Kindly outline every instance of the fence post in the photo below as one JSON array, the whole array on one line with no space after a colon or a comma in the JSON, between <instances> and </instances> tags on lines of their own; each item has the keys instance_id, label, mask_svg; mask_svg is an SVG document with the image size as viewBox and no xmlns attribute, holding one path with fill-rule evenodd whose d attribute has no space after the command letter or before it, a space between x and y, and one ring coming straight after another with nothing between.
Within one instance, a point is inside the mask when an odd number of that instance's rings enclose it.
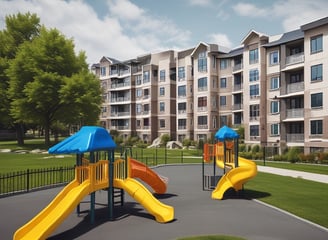
<instances>
[{"instance_id":1,"label":"fence post","mask_svg":"<svg viewBox=\"0 0 328 240\"><path fill-rule=\"evenodd\" d=\"M26 191L29 192L29 169L27 169L26 180Z\"/></svg>"},{"instance_id":2,"label":"fence post","mask_svg":"<svg viewBox=\"0 0 328 240\"><path fill-rule=\"evenodd\" d=\"M167 147L165 145L165 164L167 164Z\"/></svg>"}]
</instances>

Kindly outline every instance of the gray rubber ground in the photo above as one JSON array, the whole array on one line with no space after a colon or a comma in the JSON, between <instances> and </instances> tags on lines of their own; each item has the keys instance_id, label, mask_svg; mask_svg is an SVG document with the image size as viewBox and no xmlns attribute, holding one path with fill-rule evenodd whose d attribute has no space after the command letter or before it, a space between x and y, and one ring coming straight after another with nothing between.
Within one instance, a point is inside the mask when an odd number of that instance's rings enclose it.
<instances>
[{"instance_id":1,"label":"gray rubber ground","mask_svg":"<svg viewBox=\"0 0 328 240\"><path fill-rule=\"evenodd\" d=\"M158 173L169 178L167 194L158 197L161 202L175 207L175 220L165 224L157 223L152 216L145 211L142 207L126 194L124 207L115 207L115 217L114 221L108 221L107 202L107 192L99 191L96 195L97 208L96 213L96 223L91 226L87 210L90 204L87 196L81 204L81 209L85 212L79 216L74 212L55 230L49 239L55 240L76 239L95 239L100 240L107 239L162 240L175 239L179 237L198 235L209 235L214 234L240 236L250 240L290 240L294 239L303 240L313 239L328 240L328 229L310 223L258 202L247 199L247 184L245 188L244 196L228 195L221 201L211 199L211 191L202 191L202 165L172 165L154 168ZM12 238L15 231L34 216L50 202L62 188L54 188L0 199L0 238L4 240ZM269 193L263 192L259 193L265 197Z\"/></svg>"}]
</instances>

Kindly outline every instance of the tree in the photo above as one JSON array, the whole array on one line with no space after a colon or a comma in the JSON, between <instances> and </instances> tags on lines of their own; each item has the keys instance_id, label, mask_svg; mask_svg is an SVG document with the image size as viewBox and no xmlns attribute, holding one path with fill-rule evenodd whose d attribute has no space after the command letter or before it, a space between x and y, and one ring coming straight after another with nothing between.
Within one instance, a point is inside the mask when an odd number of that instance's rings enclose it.
<instances>
[{"instance_id":1,"label":"tree","mask_svg":"<svg viewBox=\"0 0 328 240\"><path fill-rule=\"evenodd\" d=\"M15 126L16 128L18 144L22 145L24 143L23 139L22 122L14 122L10 115L10 110L9 106L11 101L8 94L9 82L9 78L6 73L6 72L10 65L10 61L16 57L16 53L19 48L21 44L27 41L31 41L39 35L40 27L40 20L36 14L32 14L28 13L24 14L19 13L16 15L11 15L7 16L5 20L6 24L6 29L0 32L0 99L0 124L7 127L11 126Z\"/></svg>"},{"instance_id":2,"label":"tree","mask_svg":"<svg viewBox=\"0 0 328 240\"><path fill-rule=\"evenodd\" d=\"M7 72L10 78L9 95L11 99L11 114L16 121L20 121L28 123L36 123L45 129L45 144L50 146L50 130L53 123L84 123L93 124L97 122L100 111L101 97L101 90L99 81L88 70L84 52L80 52L79 55L75 55L73 40L68 40L56 29L47 29L43 26L40 31L40 35L30 42L24 42L20 47L15 58L11 61L10 66Z\"/></svg>"}]
</instances>

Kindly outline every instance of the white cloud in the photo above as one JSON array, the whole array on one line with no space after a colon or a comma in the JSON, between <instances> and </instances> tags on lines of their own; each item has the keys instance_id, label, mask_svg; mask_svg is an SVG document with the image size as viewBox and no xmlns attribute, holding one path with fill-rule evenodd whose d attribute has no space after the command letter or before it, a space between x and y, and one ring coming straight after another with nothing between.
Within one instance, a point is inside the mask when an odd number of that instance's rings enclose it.
<instances>
[{"instance_id":1,"label":"white cloud","mask_svg":"<svg viewBox=\"0 0 328 240\"><path fill-rule=\"evenodd\" d=\"M297 29L302 25L319 19L327 16L328 6L328 1L324 0L309 1L305 0L288 0L284 1L280 1L275 3L272 8L272 11L276 17L282 19L283 28L286 31Z\"/></svg>"},{"instance_id":2,"label":"white cloud","mask_svg":"<svg viewBox=\"0 0 328 240\"><path fill-rule=\"evenodd\" d=\"M73 38L76 47L76 51L85 51L87 56L87 62L91 64L99 61L102 56L108 56L123 60L129 59L146 53L151 52L155 49L169 49L175 47L188 46L188 42L190 37L190 32L178 28L173 22L150 15L144 10L127 0L108 0L108 14L99 18L91 6L80 0L72 0L68 1L60 0L47 1L35 0L14 0L12 1L0 1L0 30L5 27L4 20L6 15L11 14L30 12L35 13L40 17L40 21L48 28L56 28L64 34L68 38Z\"/></svg>"},{"instance_id":3,"label":"white cloud","mask_svg":"<svg viewBox=\"0 0 328 240\"><path fill-rule=\"evenodd\" d=\"M211 0L190 0L190 5L199 6L209 6L211 4Z\"/></svg>"},{"instance_id":4,"label":"white cloud","mask_svg":"<svg viewBox=\"0 0 328 240\"><path fill-rule=\"evenodd\" d=\"M253 4L247 3L239 3L232 7L235 12L239 15L249 17L259 17L268 16L268 12L267 9L263 8L260 8Z\"/></svg>"},{"instance_id":5,"label":"white cloud","mask_svg":"<svg viewBox=\"0 0 328 240\"><path fill-rule=\"evenodd\" d=\"M214 33L209 36L210 38L210 43L214 43L224 47L231 48L233 47L233 44L232 43L226 34L218 33Z\"/></svg>"}]
</instances>

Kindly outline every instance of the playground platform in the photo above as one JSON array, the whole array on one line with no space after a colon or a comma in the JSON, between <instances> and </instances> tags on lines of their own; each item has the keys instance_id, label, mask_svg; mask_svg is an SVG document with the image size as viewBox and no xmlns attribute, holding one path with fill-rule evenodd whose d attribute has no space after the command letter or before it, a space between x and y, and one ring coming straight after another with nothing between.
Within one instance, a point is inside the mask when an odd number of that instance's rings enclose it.
<instances>
[{"instance_id":1,"label":"playground platform","mask_svg":"<svg viewBox=\"0 0 328 240\"><path fill-rule=\"evenodd\" d=\"M72 213L52 234L49 239L53 240L90 239L124 239L145 240L149 239L166 240L171 240L181 237L197 235L229 235L238 236L253 240L292 239L304 240L309 239L323 240L328 238L328 229L314 224L247 198L247 195L241 196L232 195L222 201L211 200L211 191L202 191L201 163L193 165L173 165L161 166L154 169L158 173L168 178L168 188L166 194L157 196L161 202L175 207L175 220L165 224L156 222L153 216L146 211L127 194L125 194L125 205L114 207L114 221L108 221L107 196L106 191L96 191L96 209L95 213L96 219L95 223L91 226L88 212L90 205L90 198L86 197L81 204L81 214ZM1 239L12 239L14 232L47 205L60 191L64 187L59 187L0 199L0 227ZM265 196L269 193L263 192L259 194Z\"/></svg>"}]
</instances>

